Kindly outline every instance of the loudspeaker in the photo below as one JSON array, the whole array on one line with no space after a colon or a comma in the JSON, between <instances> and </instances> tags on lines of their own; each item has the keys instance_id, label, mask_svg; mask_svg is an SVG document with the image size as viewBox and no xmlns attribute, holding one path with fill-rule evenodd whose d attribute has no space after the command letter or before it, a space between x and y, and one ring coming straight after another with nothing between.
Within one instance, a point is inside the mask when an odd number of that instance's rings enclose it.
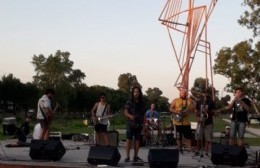
<instances>
[{"instance_id":1,"label":"loudspeaker","mask_svg":"<svg viewBox=\"0 0 260 168\"><path fill-rule=\"evenodd\" d=\"M148 159L149 165L151 168L154 167L154 168L161 167L159 168L163 167L165 168L169 167L173 168L177 167L179 160L179 153L178 149L168 149L164 148L160 149L161 148L158 148L154 149L150 149L148 155Z\"/></svg>"},{"instance_id":2,"label":"loudspeaker","mask_svg":"<svg viewBox=\"0 0 260 168\"><path fill-rule=\"evenodd\" d=\"M89 152L87 160L90 164L95 164L93 165L101 164L105 164L113 166L117 165L121 157L121 156L117 148L118 147L106 146L91 146Z\"/></svg>"},{"instance_id":3,"label":"loudspeaker","mask_svg":"<svg viewBox=\"0 0 260 168\"><path fill-rule=\"evenodd\" d=\"M112 146L117 147L119 142L119 135L118 131L109 131L107 132L109 141L109 146ZM105 145L104 140L103 142L103 138L101 138L100 141L99 145Z\"/></svg>"},{"instance_id":4,"label":"loudspeaker","mask_svg":"<svg viewBox=\"0 0 260 168\"><path fill-rule=\"evenodd\" d=\"M31 159L35 159L35 160L39 159L44 160L60 160L62 156L66 153L66 150L61 141L54 140L56 141L50 140L32 140L31 143L29 155L30 155Z\"/></svg>"},{"instance_id":5,"label":"loudspeaker","mask_svg":"<svg viewBox=\"0 0 260 168\"><path fill-rule=\"evenodd\" d=\"M244 147L234 146L225 145L219 144L212 144L212 149L211 160L213 164L218 165L224 165L239 166L243 166L247 160L248 158L247 152L245 148Z\"/></svg>"}]
</instances>

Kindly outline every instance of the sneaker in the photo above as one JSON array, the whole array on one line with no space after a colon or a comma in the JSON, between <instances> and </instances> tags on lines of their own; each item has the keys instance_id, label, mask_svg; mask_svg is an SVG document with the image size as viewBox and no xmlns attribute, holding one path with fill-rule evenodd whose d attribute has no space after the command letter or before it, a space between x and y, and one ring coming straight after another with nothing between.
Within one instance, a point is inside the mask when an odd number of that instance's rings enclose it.
<instances>
[{"instance_id":1,"label":"sneaker","mask_svg":"<svg viewBox=\"0 0 260 168\"><path fill-rule=\"evenodd\" d=\"M137 156L138 157L134 157L133 160L135 162L143 162L143 160Z\"/></svg>"},{"instance_id":2,"label":"sneaker","mask_svg":"<svg viewBox=\"0 0 260 168\"><path fill-rule=\"evenodd\" d=\"M124 162L125 161L126 162L130 162L130 158L129 157L125 158Z\"/></svg>"},{"instance_id":3,"label":"sneaker","mask_svg":"<svg viewBox=\"0 0 260 168\"><path fill-rule=\"evenodd\" d=\"M208 156L209 156L208 152L206 152L205 155Z\"/></svg>"}]
</instances>

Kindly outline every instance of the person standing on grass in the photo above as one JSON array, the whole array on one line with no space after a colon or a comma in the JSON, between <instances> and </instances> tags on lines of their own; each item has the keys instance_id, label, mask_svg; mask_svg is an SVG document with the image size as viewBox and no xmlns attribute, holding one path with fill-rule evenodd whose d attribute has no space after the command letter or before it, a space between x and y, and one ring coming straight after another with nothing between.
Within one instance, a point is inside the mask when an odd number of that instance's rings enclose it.
<instances>
[{"instance_id":1,"label":"person standing on grass","mask_svg":"<svg viewBox=\"0 0 260 168\"><path fill-rule=\"evenodd\" d=\"M231 119L230 130L229 145L234 145L236 136L237 134L237 145L239 146L243 146L244 144L244 136L246 127L248 120L248 113L250 112L251 108L251 103L249 99L245 97L243 90L243 88L239 87L235 89L235 96L231 103L227 106L221 109L217 110L216 111L216 112L220 112L226 110L232 110L232 117Z\"/></svg>"},{"instance_id":2,"label":"person standing on grass","mask_svg":"<svg viewBox=\"0 0 260 168\"><path fill-rule=\"evenodd\" d=\"M141 134L146 119L145 115L146 109L143 100L143 95L141 90L140 87L135 86L132 90L131 96L131 100L127 101L126 106L125 104L124 114L128 121L127 120L126 131L126 137L127 139L125 147L126 151L126 155L125 162L129 162L130 160L130 151L133 139L134 139L134 154L133 161L136 162L142 162L143 160L138 156L140 145Z\"/></svg>"}]
</instances>

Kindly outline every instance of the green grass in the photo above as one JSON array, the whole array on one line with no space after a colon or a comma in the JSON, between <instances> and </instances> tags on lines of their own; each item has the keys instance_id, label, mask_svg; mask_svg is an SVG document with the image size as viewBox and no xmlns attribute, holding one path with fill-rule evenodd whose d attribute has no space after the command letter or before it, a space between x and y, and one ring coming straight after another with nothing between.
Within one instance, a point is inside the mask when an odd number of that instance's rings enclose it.
<instances>
[{"instance_id":1,"label":"green grass","mask_svg":"<svg viewBox=\"0 0 260 168\"><path fill-rule=\"evenodd\" d=\"M52 125L52 131L61 131L63 135L64 134L70 134L85 133L92 134L93 132L93 127L90 127L83 124L83 120L85 120L80 116L76 117L72 117L67 115L56 115ZM123 115L124 114L120 113L115 118L111 119L111 123L110 130L115 129L124 129L125 127L126 120ZM220 117L215 117L214 120L214 131L216 132L220 132L224 131L225 126L230 124L221 119ZM254 146L260 146L260 143L259 138L246 138L245 141L247 143ZM18 127L22 124L23 120L23 116L22 114L18 114L16 115L17 121L17 125ZM14 136L4 136L3 133L3 128L1 128L0 131L0 140L12 138ZM166 125L170 124L170 118L162 118L162 125ZM30 128L31 132L33 132L33 128L36 122L34 118L30 124ZM260 125L256 124L251 124L250 127L255 128L259 128L260 130ZM1 124L2 122L3 117L10 117L8 116L0 114L0 120ZM125 135L123 134L119 136L119 140L125 139ZM194 115L191 116L191 121L196 121L196 119ZM215 138L214 142L219 142L219 138ZM223 116L224 118L229 116Z\"/></svg>"}]
</instances>

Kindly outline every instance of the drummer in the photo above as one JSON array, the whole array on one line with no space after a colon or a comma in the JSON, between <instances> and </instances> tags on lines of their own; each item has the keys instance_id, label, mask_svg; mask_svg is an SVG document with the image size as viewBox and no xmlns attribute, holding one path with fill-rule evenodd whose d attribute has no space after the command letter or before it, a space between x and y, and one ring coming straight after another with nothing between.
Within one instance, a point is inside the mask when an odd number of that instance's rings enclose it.
<instances>
[{"instance_id":1,"label":"drummer","mask_svg":"<svg viewBox=\"0 0 260 168\"><path fill-rule=\"evenodd\" d=\"M147 118L146 124L148 127L149 128L155 130L159 131L158 132L157 140L156 144L160 143L159 142L159 139L161 135L161 131L159 121L159 114L155 109L155 105L156 104L152 103L151 102L150 109L146 111L146 120Z\"/></svg>"}]
</instances>

